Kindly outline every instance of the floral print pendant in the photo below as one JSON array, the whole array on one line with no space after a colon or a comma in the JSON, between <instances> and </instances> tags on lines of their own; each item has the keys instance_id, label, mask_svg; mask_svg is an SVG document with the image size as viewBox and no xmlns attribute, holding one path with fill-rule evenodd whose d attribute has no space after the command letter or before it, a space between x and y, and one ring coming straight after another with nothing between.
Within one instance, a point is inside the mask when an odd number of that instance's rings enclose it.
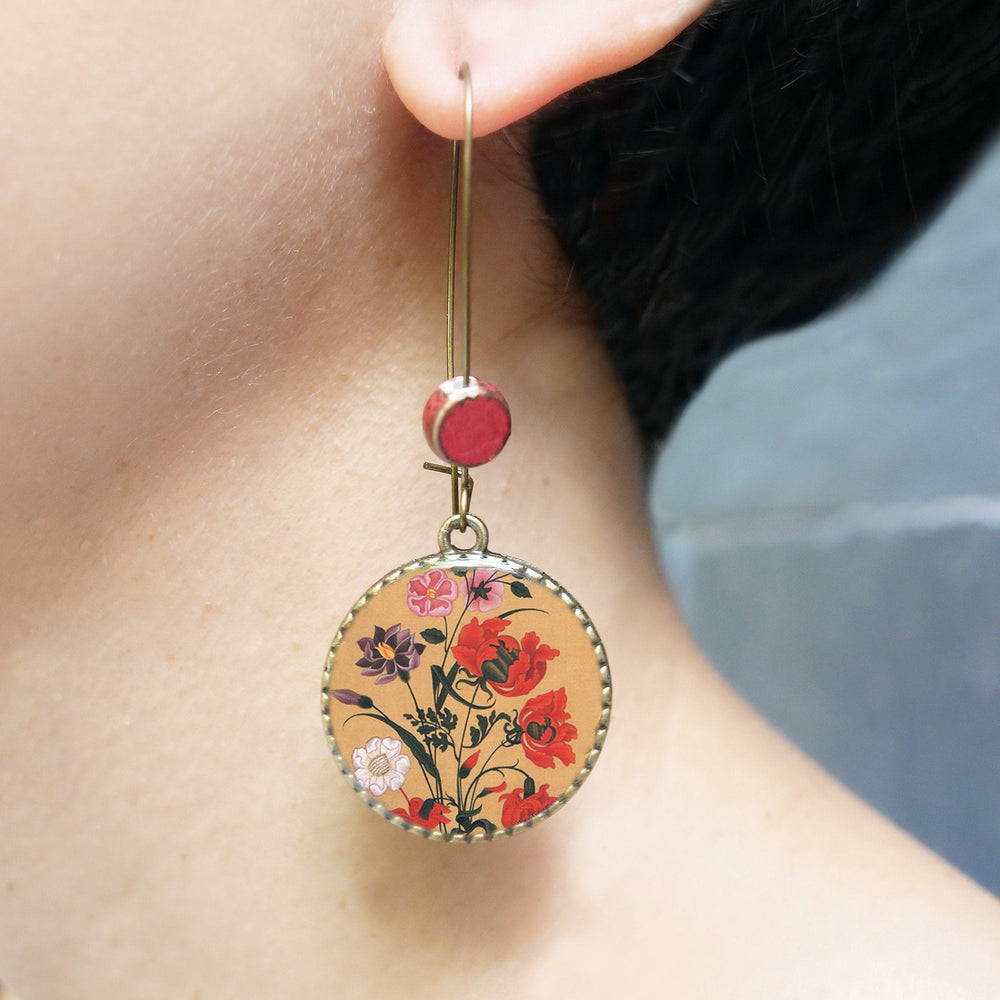
<instances>
[{"instance_id":1,"label":"floral print pendant","mask_svg":"<svg viewBox=\"0 0 1000 1000\"><path fill-rule=\"evenodd\" d=\"M450 540L460 521L457 515L444 523L439 536L440 551L401 566L374 584L347 615L333 641L323 676L322 713L331 748L349 782L373 809L392 822L425 837L467 841L495 838L531 826L558 809L576 790L592 768L605 739L610 712L610 677L603 645L584 609L554 580L529 564L489 551L485 524L468 514L477 539L472 549L456 549Z\"/></svg>"}]
</instances>

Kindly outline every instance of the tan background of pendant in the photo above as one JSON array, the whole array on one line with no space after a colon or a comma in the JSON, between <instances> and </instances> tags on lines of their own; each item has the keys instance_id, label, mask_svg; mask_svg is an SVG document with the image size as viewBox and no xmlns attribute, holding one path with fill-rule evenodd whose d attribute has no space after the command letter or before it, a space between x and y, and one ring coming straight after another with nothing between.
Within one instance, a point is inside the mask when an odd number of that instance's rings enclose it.
<instances>
[{"instance_id":1,"label":"tan background of pendant","mask_svg":"<svg viewBox=\"0 0 1000 1000\"><path fill-rule=\"evenodd\" d=\"M328 655L323 684L323 713L331 748L353 788L381 815L423 836L466 840L505 835L536 823L558 809L578 788L594 764L605 737L610 712L611 684L604 648L587 614L559 584L533 566L486 551L451 550L415 561L393 571L368 590L342 624ZM429 798L433 794L414 759L402 788L373 798L355 780L351 754L373 737L400 738L386 723L359 715L367 710L335 700L329 693L342 688L370 697L393 720L406 727L405 713L416 713L410 691L399 678L376 686L377 677L364 677L357 662L361 655L358 639L372 636L376 625L386 628L397 623L411 630L416 641L425 643L419 667L412 671L410 687L420 707L432 706L432 664L440 662L443 645L426 643L419 632L447 624L450 635L475 619L480 622L514 611L504 632L520 639L534 631L542 642L560 651L547 665L545 676L533 689L515 698L497 694L492 708L511 714L544 693L565 687L570 720L578 735L567 741L575 757L574 763L542 767L528 760L521 746L507 747L497 752L493 764L515 762L532 776L537 790L546 785L553 802L536 815L511 827L503 826L501 796L521 787L522 776L512 771L480 781L478 791L507 781L507 788L477 800L483 811L475 816L496 825L497 830L488 833L479 828L470 835L455 828L456 808L450 808L451 820L442 828L427 829L392 814L392 809L407 809L409 797ZM448 618L416 615L407 605L409 581L435 568L446 570L458 584L460 596ZM501 605L485 612L469 609L457 624L466 599L461 577L451 571L458 569L470 573L481 568L508 574ZM504 732L502 721L479 746L465 748L457 761L450 750L437 754L444 788L454 789L459 765L479 749L480 757L467 780L472 780ZM456 738L462 730L467 707L450 700L446 703L459 717ZM516 579L530 588L530 598L518 598L508 585ZM480 703L485 695L464 684L457 689L466 698ZM486 708L471 711L470 726ZM447 657L446 671L455 660ZM405 745L402 752L414 758Z\"/></svg>"}]
</instances>

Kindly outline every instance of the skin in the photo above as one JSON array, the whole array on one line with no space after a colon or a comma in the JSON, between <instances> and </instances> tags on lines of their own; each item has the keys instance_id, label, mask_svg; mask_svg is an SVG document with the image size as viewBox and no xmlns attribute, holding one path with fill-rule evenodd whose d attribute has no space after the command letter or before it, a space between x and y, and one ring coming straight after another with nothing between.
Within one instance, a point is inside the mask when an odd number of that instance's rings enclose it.
<instances>
[{"instance_id":1,"label":"skin","mask_svg":"<svg viewBox=\"0 0 1000 1000\"><path fill-rule=\"evenodd\" d=\"M547 996L810 997L991 997L1000 978L1000 906L847 794L767 727L727 689L693 644L658 572L645 512L643 462L618 389L534 200L513 133L477 144L474 370L506 391L515 431L501 458L477 474L473 509L489 523L493 547L539 564L568 586L596 620L610 654L616 687L611 736L597 769L577 798L547 824L513 840L472 848L421 842L375 819L348 792L328 754L319 719L319 677L328 641L344 613L371 582L406 559L431 551L450 503L445 478L426 472L419 412L443 374L443 304L449 145L414 121L390 87L378 50L393 25L390 4L133 4L23 6L5 16L2 61L3 218L0 401L0 974L23 999L298 997L397 995Z\"/></svg>"}]
</instances>

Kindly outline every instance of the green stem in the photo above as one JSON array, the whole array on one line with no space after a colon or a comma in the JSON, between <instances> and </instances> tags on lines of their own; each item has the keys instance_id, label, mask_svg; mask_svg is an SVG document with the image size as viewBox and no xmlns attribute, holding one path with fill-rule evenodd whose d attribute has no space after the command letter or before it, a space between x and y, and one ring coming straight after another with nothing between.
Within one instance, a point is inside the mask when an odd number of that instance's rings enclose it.
<instances>
[{"instance_id":1,"label":"green stem","mask_svg":"<svg viewBox=\"0 0 1000 1000\"><path fill-rule=\"evenodd\" d=\"M444 661L447 657L450 644L448 634L448 623L447 616L441 620L445 637L443 649L444 649L442 660L442 671ZM436 706L439 684L432 673L432 704Z\"/></svg>"},{"instance_id":2,"label":"green stem","mask_svg":"<svg viewBox=\"0 0 1000 1000\"><path fill-rule=\"evenodd\" d=\"M450 655L451 648L458 634L462 622L467 613L474 598L472 589L468 584L468 576L462 578L462 585L466 591L466 597L464 607L460 613L449 637L445 621L445 640L441 668L443 672ZM461 769L462 755L465 749L465 741L473 708L473 704L468 705L460 742L456 745L454 741L452 745L456 760L459 766L456 775L456 800L459 804L460 811L463 807ZM493 571L485 583L490 583L501 578L501 574ZM490 708L495 703L495 699L484 706L475 706L477 710L484 708ZM437 689L434 690L435 704L437 703ZM475 694L468 700L475 703Z\"/></svg>"},{"instance_id":3,"label":"green stem","mask_svg":"<svg viewBox=\"0 0 1000 1000\"><path fill-rule=\"evenodd\" d=\"M404 682L410 694L416 711L418 716L418 718L421 710L411 686L408 681Z\"/></svg>"},{"instance_id":4,"label":"green stem","mask_svg":"<svg viewBox=\"0 0 1000 1000\"><path fill-rule=\"evenodd\" d=\"M424 743L428 750L428 754L434 762L436 768L438 766L438 752L436 747L432 745L427 737L424 737ZM420 707L410 684L407 684L418 718L420 714ZM439 800L441 799L443 792L440 776L439 776L436 782L436 793ZM428 787L433 797L435 793L428 780ZM440 774L440 768L437 772Z\"/></svg>"},{"instance_id":5,"label":"green stem","mask_svg":"<svg viewBox=\"0 0 1000 1000\"><path fill-rule=\"evenodd\" d=\"M458 634L459 626L468 610L469 600L467 596L465 608L461 612L449 637L446 630L446 636L444 646L442 662L442 670L450 654L450 650L455 638Z\"/></svg>"},{"instance_id":6,"label":"green stem","mask_svg":"<svg viewBox=\"0 0 1000 1000\"><path fill-rule=\"evenodd\" d=\"M480 780L487 771L502 771L504 767L489 767L491 761L498 751L502 749L506 744L501 742L491 753L484 763L479 773L473 781L471 785L468 793L472 798L472 805L475 801L474 793Z\"/></svg>"},{"instance_id":7,"label":"green stem","mask_svg":"<svg viewBox=\"0 0 1000 1000\"><path fill-rule=\"evenodd\" d=\"M464 747L464 743L473 705L467 706L467 712L463 728L459 755ZM469 607L472 599L471 588L467 588L466 606L459 619L459 623ZM495 570L486 582L489 583L499 578ZM483 706L476 706L477 710L481 707L488 708L492 706L495 702L490 702ZM450 644L446 652L446 659L450 649ZM473 695L470 701L474 702L475 696ZM458 624L456 622L456 634Z\"/></svg>"}]
</instances>

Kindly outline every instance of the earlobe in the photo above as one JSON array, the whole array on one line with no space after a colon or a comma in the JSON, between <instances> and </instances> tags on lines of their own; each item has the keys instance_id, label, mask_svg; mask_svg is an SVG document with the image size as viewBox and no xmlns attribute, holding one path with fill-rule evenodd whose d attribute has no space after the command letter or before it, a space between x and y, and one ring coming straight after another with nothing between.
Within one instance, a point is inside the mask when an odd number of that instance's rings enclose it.
<instances>
[{"instance_id":1,"label":"earlobe","mask_svg":"<svg viewBox=\"0 0 1000 1000\"><path fill-rule=\"evenodd\" d=\"M468 61L474 73L476 135L491 133L529 115L559 95L588 80L608 75L636 64L664 46L710 5L711 0L514 0L399 0L383 41L383 60L395 90L410 112L429 129L447 138L458 138L462 129L462 86L456 73L461 61Z\"/></svg>"}]
</instances>

